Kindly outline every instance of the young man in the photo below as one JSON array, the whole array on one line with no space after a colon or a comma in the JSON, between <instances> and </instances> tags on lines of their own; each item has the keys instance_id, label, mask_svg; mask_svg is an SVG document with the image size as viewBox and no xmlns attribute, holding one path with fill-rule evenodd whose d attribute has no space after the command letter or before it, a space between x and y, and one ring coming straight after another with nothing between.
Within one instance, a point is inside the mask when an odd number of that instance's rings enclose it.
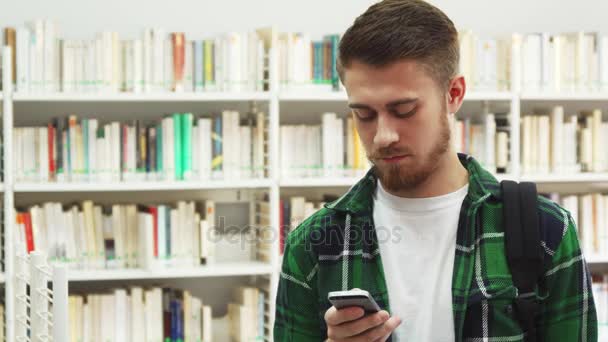
<instances>
[{"instance_id":1,"label":"young man","mask_svg":"<svg viewBox=\"0 0 608 342\"><path fill-rule=\"evenodd\" d=\"M457 32L451 20L438 9L422 0L385 0L372 6L354 22L342 38L339 49L339 72L347 93L355 124L373 167L366 176L338 200L327 205L304 222L288 236L279 284L274 332L275 341L419 341L523 341L530 337L519 323L514 304L518 294L507 262L500 183L471 157L455 153L451 140L448 117L460 109L466 90L465 78L458 75L459 47ZM589 274L577 240L575 223L567 211L539 196L538 208L543 256L543 275L533 295L540 304L535 335L544 341L597 341L597 324ZM367 289L383 310L374 314L364 315L363 310L355 307L338 310L328 302L328 292L354 288Z\"/></svg>"}]
</instances>

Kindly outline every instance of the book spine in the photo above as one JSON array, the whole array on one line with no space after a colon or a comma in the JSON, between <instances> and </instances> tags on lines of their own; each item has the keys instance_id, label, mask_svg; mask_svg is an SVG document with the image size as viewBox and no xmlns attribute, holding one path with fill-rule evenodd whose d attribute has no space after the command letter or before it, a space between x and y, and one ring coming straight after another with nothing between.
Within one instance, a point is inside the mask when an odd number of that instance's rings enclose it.
<instances>
[{"instance_id":1,"label":"book spine","mask_svg":"<svg viewBox=\"0 0 608 342\"><path fill-rule=\"evenodd\" d=\"M193 113L187 113L182 115L181 120L181 127L182 131L181 134L182 142L181 146L182 154L182 169L183 179L187 180L191 179L192 175L192 141L193 119Z\"/></svg>"},{"instance_id":2,"label":"book spine","mask_svg":"<svg viewBox=\"0 0 608 342\"><path fill-rule=\"evenodd\" d=\"M174 113L173 116L174 140L174 152L175 174L175 180L183 180L182 148L181 143L182 143L181 132L182 132L181 121L182 115L178 113Z\"/></svg>"}]
</instances>

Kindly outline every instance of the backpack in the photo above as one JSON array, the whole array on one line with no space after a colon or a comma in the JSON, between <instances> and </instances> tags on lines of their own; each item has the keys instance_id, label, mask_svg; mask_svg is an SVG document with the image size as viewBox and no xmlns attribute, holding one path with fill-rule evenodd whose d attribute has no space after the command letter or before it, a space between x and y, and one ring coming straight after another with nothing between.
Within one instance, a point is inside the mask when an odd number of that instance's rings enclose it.
<instances>
[{"instance_id":1,"label":"backpack","mask_svg":"<svg viewBox=\"0 0 608 342\"><path fill-rule=\"evenodd\" d=\"M501 182L503 210L503 220L505 236L505 247L507 260L514 284L518 291L518 296L515 300L514 311L523 330L526 334L525 342L535 342L540 339L536 330L536 320L540 307L535 295L535 288L543 276L543 257L544 253L541 247L541 236L538 212L536 184L529 182L523 182L505 181Z\"/></svg>"}]
</instances>

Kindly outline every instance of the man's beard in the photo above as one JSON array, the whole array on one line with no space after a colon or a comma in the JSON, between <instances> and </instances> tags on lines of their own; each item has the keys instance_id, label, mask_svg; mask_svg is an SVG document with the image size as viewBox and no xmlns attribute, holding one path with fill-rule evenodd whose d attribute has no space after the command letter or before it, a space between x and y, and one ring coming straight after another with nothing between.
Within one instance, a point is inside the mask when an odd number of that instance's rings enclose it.
<instances>
[{"instance_id":1,"label":"man's beard","mask_svg":"<svg viewBox=\"0 0 608 342\"><path fill-rule=\"evenodd\" d=\"M423 160L418 161L415 165L408 166L396 164L375 165L375 171L383 186L387 190L396 192L402 190L412 189L425 182L428 178L437 168L441 157L449 150L450 138L451 133L446 115L440 115L440 133L438 139L432 149L430 154ZM409 150L388 147L380 149L370 156L371 161L392 156L408 154Z\"/></svg>"}]
</instances>

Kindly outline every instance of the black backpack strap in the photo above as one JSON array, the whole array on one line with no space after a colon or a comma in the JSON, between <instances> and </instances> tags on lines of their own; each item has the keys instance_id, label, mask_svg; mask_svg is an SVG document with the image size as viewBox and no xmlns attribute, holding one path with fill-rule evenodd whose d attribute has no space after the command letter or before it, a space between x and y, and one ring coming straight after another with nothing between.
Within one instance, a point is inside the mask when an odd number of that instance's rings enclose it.
<instances>
[{"instance_id":1,"label":"black backpack strap","mask_svg":"<svg viewBox=\"0 0 608 342\"><path fill-rule=\"evenodd\" d=\"M505 246L508 264L511 272L513 281L518 290L518 297L515 302L515 309L519 322L526 334L526 342L534 342L538 339L535 320L540 308L535 295L535 289L542 276L543 268L543 252L541 248L540 232L538 212L537 193L535 184L527 182L518 183L511 181L501 181L503 204L503 217L505 236Z\"/></svg>"}]
</instances>

